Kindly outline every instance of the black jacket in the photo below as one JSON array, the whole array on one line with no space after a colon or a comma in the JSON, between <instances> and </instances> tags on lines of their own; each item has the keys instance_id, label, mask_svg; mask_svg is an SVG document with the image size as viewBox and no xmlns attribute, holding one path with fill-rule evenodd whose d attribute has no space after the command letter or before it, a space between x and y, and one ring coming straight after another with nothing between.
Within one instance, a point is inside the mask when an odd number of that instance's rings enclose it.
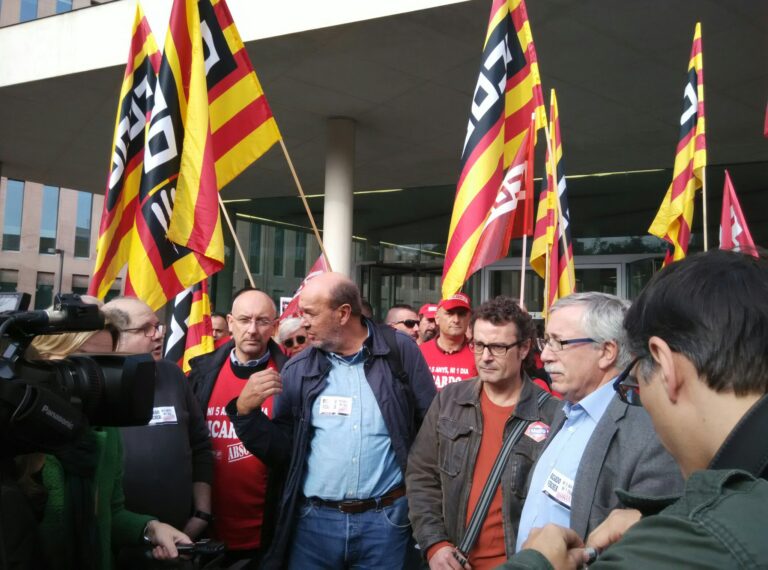
<instances>
[{"instance_id":1,"label":"black jacket","mask_svg":"<svg viewBox=\"0 0 768 570\"><path fill-rule=\"evenodd\" d=\"M264 569L282 567L286 562L295 512L303 483L310 444L313 434L311 428L311 412L314 401L326 386L331 364L326 354L317 348L308 348L291 359L282 371L283 391L275 401L274 416L271 422L259 409L245 416L238 416L233 402L226 408L238 436L248 450L270 466L287 466L288 470L285 486L279 505L279 517L273 543L262 565ZM368 351L364 366L366 378L373 392L388 430L397 462L405 475L408 451L436 392L432 375L417 345L403 333L397 332L394 336L403 370L407 375L407 382L395 378L388 360L390 349L380 329L367 320L373 333L365 342Z\"/></svg>"}]
</instances>

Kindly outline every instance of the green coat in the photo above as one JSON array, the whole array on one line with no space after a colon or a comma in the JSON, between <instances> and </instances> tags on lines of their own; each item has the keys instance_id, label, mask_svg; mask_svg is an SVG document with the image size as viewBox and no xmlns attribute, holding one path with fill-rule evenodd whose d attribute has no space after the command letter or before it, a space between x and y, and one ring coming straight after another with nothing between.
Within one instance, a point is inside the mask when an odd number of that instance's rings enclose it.
<instances>
[{"instance_id":1,"label":"green coat","mask_svg":"<svg viewBox=\"0 0 768 570\"><path fill-rule=\"evenodd\" d=\"M755 478L743 471L703 470L690 475L683 496L657 515L645 517L630 529L620 541L608 549L590 566L590 570L630 569L635 568L672 569L689 568L718 570L768 568L768 524L765 517L768 512L768 481ZM533 550L525 550L518 553L500 568L508 570L549 570L553 567L541 554Z\"/></svg>"},{"instance_id":2,"label":"green coat","mask_svg":"<svg viewBox=\"0 0 768 570\"><path fill-rule=\"evenodd\" d=\"M96 523L101 546L101 559L97 567L101 570L110 570L114 567L113 548L116 552L123 546L141 544L143 528L153 517L133 513L125 510L122 482L122 447L119 431L115 428L95 429L98 458L95 477L96 491ZM67 570L71 567L73 552L73 536L70 509L70 498L66 495L65 474L62 465L56 457L47 454L43 474L43 483L49 493L42 521L39 526L40 539L48 564L52 570Z\"/></svg>"}]
</instances>

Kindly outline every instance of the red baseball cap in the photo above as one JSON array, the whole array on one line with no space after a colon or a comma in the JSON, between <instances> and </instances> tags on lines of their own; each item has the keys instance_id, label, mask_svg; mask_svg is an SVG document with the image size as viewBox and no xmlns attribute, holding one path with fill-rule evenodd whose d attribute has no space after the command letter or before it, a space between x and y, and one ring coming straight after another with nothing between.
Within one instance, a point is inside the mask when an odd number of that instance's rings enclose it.
<instances>
[{"instance_id":1,"label":"red baseball cap","mask_svg":"<svg viewBox=\"0 0 768 570\"><path fill-rule=\"evenodd\" d=\"M442 308L448 311L459 308L463 308L467 310L471 310L471 301L468 295L461 293L457 293L448 298L441 300L437 308Z\"/></svg>"},{"instance_id":2,"label":"red baseball cap","mask_svg":"<svg viewBox=\"0 0 768 570\"><path fill-rule=\"evenodd\" d=\"M430 319L434 319L436 315L437 309L438 308L436 304L429 304L429 303L421 306L418 312L419 316L424 316Z\"/></svg>"}]
</instances>

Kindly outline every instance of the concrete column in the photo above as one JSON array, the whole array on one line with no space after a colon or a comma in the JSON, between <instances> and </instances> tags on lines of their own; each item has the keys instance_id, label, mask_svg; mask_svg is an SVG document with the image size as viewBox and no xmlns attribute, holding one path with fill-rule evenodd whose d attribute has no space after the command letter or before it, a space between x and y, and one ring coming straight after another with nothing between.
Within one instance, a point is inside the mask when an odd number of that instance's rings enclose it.
<instances>
[{"instance_id":1,"label":"concrete column","mask_svg":"<svg viewBox=\"0 0 768 570\"><path fill-rule=\"evenodd\" d=\"M355 122L351 118L333 118L328 119L328 131L326 160L323 232L323 242L333 270L351 277L352 261L352 235L355 139Z\"/></svg>"}]
</instances>

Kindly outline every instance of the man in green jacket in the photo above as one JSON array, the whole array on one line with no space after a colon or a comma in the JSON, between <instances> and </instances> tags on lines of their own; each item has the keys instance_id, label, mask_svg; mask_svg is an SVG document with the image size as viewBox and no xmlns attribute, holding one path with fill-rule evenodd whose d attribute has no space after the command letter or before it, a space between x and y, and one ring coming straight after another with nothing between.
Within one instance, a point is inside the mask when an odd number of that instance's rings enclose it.
<instances>
[{"instance_id":1,"label":"man in green jacket","mask_svg":"<svg viewBox=\"0 0 768 570\"><path fill-rule=\"evenodd\" d=\"M586 541L601 554L591 568L768 568L768 523L764 517L768 509L768 443L765 438L768 417L768 260L739 253L715 250L674 263L655 276L626 315L625 327L635 360L616 380L617 391L629 403L646 406L664 447L675 457L687 481L683 496L656 514L660 502L622 495L623 504L631 509L615 511ZM590 556L578 536L571 530L551 525L531 533L523 549L501 568L511 569L578 568Z\"/></svg>"}]
</instances>

